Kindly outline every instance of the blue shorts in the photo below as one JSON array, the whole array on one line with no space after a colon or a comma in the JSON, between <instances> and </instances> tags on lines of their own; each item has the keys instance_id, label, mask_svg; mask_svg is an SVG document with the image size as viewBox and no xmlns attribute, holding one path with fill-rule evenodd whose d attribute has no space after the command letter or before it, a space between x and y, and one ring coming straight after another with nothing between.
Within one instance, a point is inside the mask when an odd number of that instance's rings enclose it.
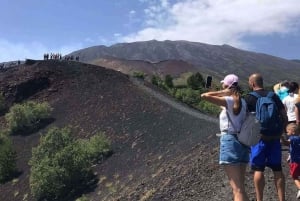
<instances>
[{"instance_id":1,"label":"blue shorts","mask_svg":"<svg viewBox=\"0 0 300 201\"><path fill-rule=\"evenodd\" d=\"M220 155L219 164L235 164L248 163L249 161L249 151L250 151L248 147L240 143L237 139L237 138L236 134L222 134L220 138Z\"/></svg>"},{"instance_id":2,"label":"blue shorts","mask_svg":"<svg viewBox=\"0 0 300 201\"><path fill-rule=\"evenodd\" d=\"M269 141L260 140L259 143L251 147L251 155L250 159L251 169L255 171L264 171L264 170L266 166L270 168L274 171L280 171L282 170L281 161L282 157L280 140L278 138L277 140L273 140Z\"/></svg>"}]
</instances>

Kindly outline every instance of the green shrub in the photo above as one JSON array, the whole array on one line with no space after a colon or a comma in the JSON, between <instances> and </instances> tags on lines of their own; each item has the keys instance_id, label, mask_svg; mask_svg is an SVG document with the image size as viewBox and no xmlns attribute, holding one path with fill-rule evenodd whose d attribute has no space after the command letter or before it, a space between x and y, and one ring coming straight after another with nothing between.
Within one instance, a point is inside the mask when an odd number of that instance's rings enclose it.
<instances>
[{"instance_id":1,"label":"green shrub","mask_svg":"<svg viewBox=\"0 0 300 201\"><path fill-rule=\"evenodd\" d=\"M4 110L6 106L5 105L5 99L3 93L0 92L0 111Z\"/></svg>"},{"instance_id":2,"label":"green shrub","mask_svg":"<svg viewBox=\"0 0 300 201\"><path fill-rule=\"evenodd\" d=\"M166 75L165 78L165 83L168 88L173 88L174 84L173 86L173 79L171 75Z\"/></svg>"},{"instance_id":3,"label":"green shrub","mask_svg":"<svg viewBox=\"0 0 300 201\"><path fill-rule=\"evenodd\" d=\"M198 104L200 100L200 95L198 90L194 90L190 88L179 88L181 89L177 89L175 94L175 98L187 104L191 105Z\"/></svg>"},{"instance_id":4,"label":"green shrub","mask_svg":"<svg viewBox=\"0 0 300 201\"><path fill-rule=\"evenodd\" d=\"M108 155L111 150L110 146L111 146L110 142L105 136L103 133L98 133L90 138L89 140L83 141L82 145L83 145L87 153L87 155L92 162L98 161L104 157L102 156Z\"/></svg>"},{"instance_id":5,"label":"green shrub","mask_svg":"<svg viewBox=\"0 0 300 201\"><path fill-rule=\"evenodd\" d=\"M3 183L12 177L15 172L16 174L16 153L13 149L12 141L6 135L2 133L0 133L0 183Z\"/></svg>"},{"instance_id":6,"label":"green shrub","mask_svg":"<svg viewBox=\"0 0 300 201\"><path fill-rule=\"evenodd\" d=\"M203 88L205 86L205 82L202 76L198 71L197 73L192 75L187 79L187 83L189 87L196 90L196 89Z\"/></svg>"},{"instance_id":7,"label":"green shrub","mask_svg":"<svg viewBox=\"0 0 300 201\"><path fill-rule=\"evenodd\" d=\"M133 73L133 77L135 77L143 79L145 78L145 73L144 72L134 71Z\"/></svg>"},{"instance_id":8,"label":"green shrub","mask_svg":"<svg viewBox=\"0 0 300 201\"><path fill-rule=\"evenodd\" d=\"M81 197L76 199L76 201L89 201L89 199L84 195L82 196Z\"/></svg>"},{"instance_id":9,"label":"green shrub","mask_svg":"<svg viewBox=\"0 0 300 201\"><path fill-rule=\"evenodd\" d=\"M16 104L10 108L9 112L5 115L5 118L8 123L8 126L12 133L13 132L14 132L22 130L31 129L38 125L38 124L40 120L45 119L49 117L52 110L52 109L47 102L41 103L37 103L32 101L28 101L28 102L21 104Z\"/></svg>"},{"instance_id":10,"label":"green shrub","mask_svg":"<svg viewBox=\"0 0 300 201\"><path fill-rule=\"evenodd\" d=\"M159 76L153 75L151 79L151 83L154 85L158 86L158 84L160 80Z\"/></svg>"},{"instance_id":11,"label":"green shrub","mask_svg":"<svg viewBox=\"0 0 300 201\"><path fill-rule=\"evenodd\" d=\"M109 151L108 142L102 134L97 135L88 140L76 140L72 137L71 130L68 128L58 129L60 128L51 128L46 135L41 137L39 146L32 149L32 157L29 163L31 165L30 186L32 194L36 199L53 200L60 200L65 197L65 195L71 196L80 190L88 186L92 178L92 173L91 166L93 161L103 152Z\"/></svg>"},{"instance_id":12,"label":"green shrub","mask_svg":"<svg viewBox=\"0 0 300 201\"><path fill-rule=\"evenodd\" d=\"M73 139L71 133L70 129L66 128L63 129L51 128L46 135L41 137L41 141L39 147L33 148L32 157L29 163L31 166L30 185L33 196L38 199L53 200L59 199L73 190L80 186L82 182L86 181L90 171L90 164L87 158L83 153L82 146L79 146L78 142Z\"/></svg>"},{"instance_id":13,"label":"green shrub","mask_svg":"<svg viewBox=\"0 0 300 201\"><path fill-rule=\"evenodd\" d=\"M189 73L182 74L181 77L174 80L171 76L167 78L167 75L164 82L159 76L155 75L152 78L151 82L155 85L164 90L169 94L174 97L178 100L185 103L190 106L196 108L202 112L212 115L216 115L220 112L220 108L217 106L201 99L200 95L208 90L204 88L205 82L202 76L199 72L194 74L187 72ZM188 86L183 85L185 79ZM175 85L171 84L171 81L176 83ZM180 84L179 80L180 78Z\"/></svg>"},{"instance_id":14,"label":"green shrub","mask_svg":"<svg viewBox=\"0 0 300 201\"><path fill-rule=\"evenodd\" d=\"M201 101L198 105L197 108L198 106L199 110L205 113L213 115L217 115L219 114L221 110L220 107L209 102L202 100Z\"/></svg>"}]
</instances>

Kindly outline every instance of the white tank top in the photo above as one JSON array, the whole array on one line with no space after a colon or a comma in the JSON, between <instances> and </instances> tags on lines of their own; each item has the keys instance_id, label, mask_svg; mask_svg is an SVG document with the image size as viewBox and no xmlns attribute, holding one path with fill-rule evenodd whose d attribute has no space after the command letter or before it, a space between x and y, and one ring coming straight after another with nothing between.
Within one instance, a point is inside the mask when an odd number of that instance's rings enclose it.
<instances>
[{"instance_id":1,"label":"white tank top","mask_svg":"<svg viewBox=\"0 0 300 201\"><path fill-rule=\"evenodd\" d=\"M234 101L232 96L225 96L225 98L227 105L227 109L224 106L219 116L220 128L221 134L230 133L236 133L240 130L241 126L244 121L246 117L246 115L247 109L245 100L242 97L242 108L239 114L238 115L234 115L233 113L233 109ZM226 109L228 111L228 115L229 115L231 120L234 125L233 127L226 113Z\"/></svg>"}]
</instances>

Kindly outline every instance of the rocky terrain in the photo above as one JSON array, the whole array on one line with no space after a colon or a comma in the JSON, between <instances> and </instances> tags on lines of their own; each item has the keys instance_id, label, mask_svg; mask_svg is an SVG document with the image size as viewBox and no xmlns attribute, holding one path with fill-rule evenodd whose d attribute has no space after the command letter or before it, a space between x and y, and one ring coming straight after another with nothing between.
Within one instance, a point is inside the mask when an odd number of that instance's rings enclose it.
<instances>
[{"instance_id":1,"label":"rocky terrain","mask_svg":"<svg viewBox=\"0 0 300 201\"><path fill-rule=\"evenodd\" d=\"M43 101L48 101L54 109L52 115L53 121L41 130L26 136L16 135L11 136L18 156L17 166L21 174L15 179L0 186L0 200L18 201L33 200L29 187L29 175L30 171L28 161L31 156L31 149L39 143L40 135L44 134L49 127L72 125L74 135L78 138L85 138L91 136L99 131L103 131L112 142L113 153L110 157L93 167L98 179L98 185L85 195L92 201L142 201L151 200L159 201L163 200L178 201L199 201L216 200L229 201L233 199L228 182L223 170L218 164L218 139L215 135L218 131L218 125L216 117L206 116L197 111L177 102L154 87L129 77L119 72L98 66L69 61L51 61L37 61L29 65L23 64L16 68L3 69L0 73L0 89L5 95L8 105L28 100ZM266 193L265 200L277 200L271 172L266 171ZM288 174L288 165L284 161L284 172L287 178L287 200L295 200L296 190L292 181ZM246 183L249 196L251 200L255 200L251 171L248 170ZM0 124L4 126L4 119L3 114L0 119ZM285 158L287 151L283 151Z\"/></svg>"}]
</instances>

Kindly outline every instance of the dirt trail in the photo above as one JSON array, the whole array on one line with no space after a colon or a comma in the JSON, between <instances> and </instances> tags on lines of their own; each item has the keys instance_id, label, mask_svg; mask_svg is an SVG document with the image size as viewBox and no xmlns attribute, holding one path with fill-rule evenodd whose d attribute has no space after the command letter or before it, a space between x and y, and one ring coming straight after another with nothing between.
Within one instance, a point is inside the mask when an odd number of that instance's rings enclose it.
<instances>
[{"instance_id":1,"label":"dirt trail","mask_svg":"<svg viewBox=\"0 0 300 201\"><path fill-rule=\"evenodd\" d=\"M197 118L215 123L219 123L218 122L217 118L214 118L210 116L204 114L195 109L192 108L182 103L178 102L171 97L167 97L167 95L162 93L160 93L151 88L146 86L144 83L144 81L137 78L130 78L131 81L140 88L158 99L163 102L177 109L182 112L186 113L192 116Z\"/></svg>"}]
</instances>

